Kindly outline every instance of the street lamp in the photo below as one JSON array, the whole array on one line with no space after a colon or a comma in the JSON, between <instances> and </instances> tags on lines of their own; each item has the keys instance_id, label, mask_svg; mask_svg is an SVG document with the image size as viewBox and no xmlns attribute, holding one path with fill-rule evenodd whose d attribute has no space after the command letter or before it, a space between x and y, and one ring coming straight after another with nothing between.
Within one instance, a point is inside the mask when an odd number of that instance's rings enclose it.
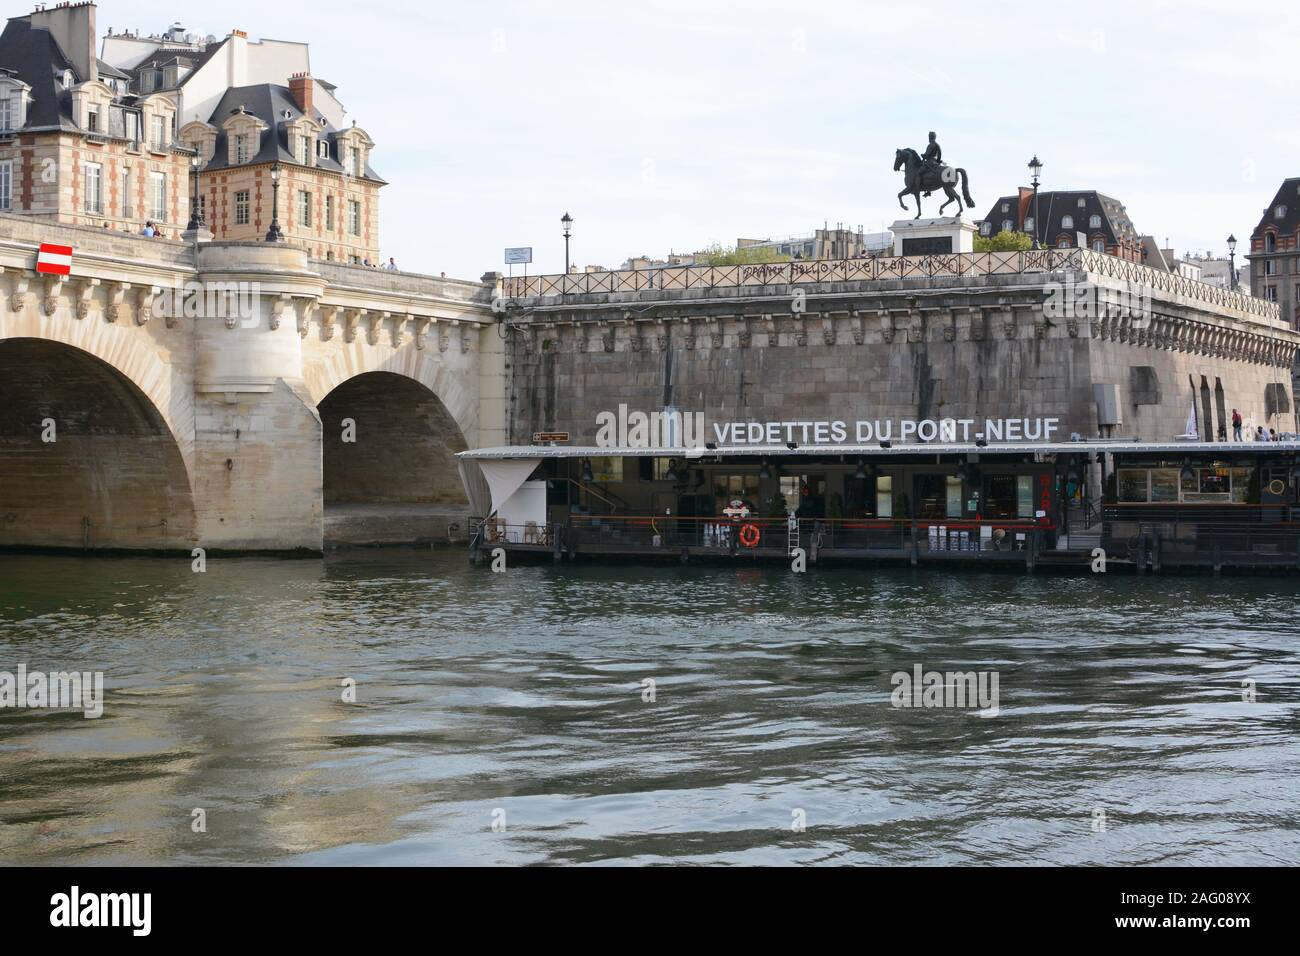
<instances>
[{"instance_id":1,"label":"street lamp","mask_svg":"<svg viewBox=\"0 0 1300 956\"><path fill-rule=\"evenodd\" d=\"M569 241L573 219L567 211L561 218L563 228L563 235L565 242L565 274L568 274L570 270L570 262Z\"/></svg>"},{"instance_id":2,"label":"street lamp","mask_svg":"<svg viewBox=\"0 0 1300 956\"><path fill-rule=\"evenodd\" d=\"M204 219L200 206L200 199L198 174L201 162L197 152L190 160L191 177L193 182L190 219L187 227L188 231L195 232L205 226Z\"/></svg>"},{"instance_id":3,"label":"street lamp","mask_svg":"<svg viewBox=\"0 0 1300 956\"><path fill-rule=\"evenodd\" d=\"M280 174L280 167L278 162L272 165L270 176L272 182L273 202L271 223L264 240L270 242L285 241L278 222L278 193Z\"/></svg>"},{"instance_id":4,"label":"street lamp","mask_svg":"<svg viewBox=\"0 0 1300 956\"><path fill-rule=\"evenodd\" d=\"M1230 289L1236 292L1237 284L1237 280L1235 268L1235 250L1237 243L1234 235L1230 234L1227 241L1230 257Z\"/></svg>"},{"instance_id":5,"label":"street lamp","mask_svg":"<svg viewBox=\"0 0 1300 956\"><path fill-rule=\"evenodd\" d=\"M1028 163L1028 167L1031 172L1031 180L1033 188L1033 234L1032 248L1036 250L1040 248L1038 237L1039 229L1038 191L1040 175L1043 165L1035 154Z\"/></svg>"}]
</instances>

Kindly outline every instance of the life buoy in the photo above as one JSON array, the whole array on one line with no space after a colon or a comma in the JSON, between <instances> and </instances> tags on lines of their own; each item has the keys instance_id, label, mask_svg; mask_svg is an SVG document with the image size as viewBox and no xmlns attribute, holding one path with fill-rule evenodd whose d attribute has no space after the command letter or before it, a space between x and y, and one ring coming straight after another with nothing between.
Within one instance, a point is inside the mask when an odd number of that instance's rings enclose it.
<instances>
[{"instance_id":1,"label":"life buoy","mask_svg":"<svg viewBox=\"0 0 1300 956\"><path fill-rule=\"evenodd\" d=\"M759 529L755 524L747 523L740 528L739 535L739 542L747 548L753 548L758 545L760 538L760 533Z\"/></svg>"}]
</instances>

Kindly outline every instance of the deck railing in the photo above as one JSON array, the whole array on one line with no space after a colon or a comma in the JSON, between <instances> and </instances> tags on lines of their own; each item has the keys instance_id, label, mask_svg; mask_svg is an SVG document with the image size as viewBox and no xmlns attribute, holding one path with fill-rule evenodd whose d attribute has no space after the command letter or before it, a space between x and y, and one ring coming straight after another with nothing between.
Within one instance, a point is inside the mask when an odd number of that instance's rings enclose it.
<instances>
[{"instance_id":1,"label":"deck railing","mask_svg":"<svg viewBox=\"0 0 1300 956\"><path fill-rule=\"evenodd\" d=\"M903 256L884 255L850 259L798 260L776 263L718 266L666 266L641 269L510 277L504 280L504 294L508 299L744 287L789 286L810 283L869 282L897 279L963 277L1050 273L1066 270L1096 274L1174 296L1268 320L1281 321L1280 307L1274 303L1226 288L1083 248Z\"/></svg>"}]
</instances>

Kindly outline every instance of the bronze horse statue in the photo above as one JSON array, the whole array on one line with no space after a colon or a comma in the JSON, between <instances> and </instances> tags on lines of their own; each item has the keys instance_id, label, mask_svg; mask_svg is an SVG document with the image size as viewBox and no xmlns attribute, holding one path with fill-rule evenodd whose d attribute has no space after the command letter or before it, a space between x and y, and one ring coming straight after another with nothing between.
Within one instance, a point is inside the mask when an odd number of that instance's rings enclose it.
<instances>
[{"instance_id":1,"label":"bronze horse statue","mask_svg":"<svg viewBox=\"0 0 1300 956\"><path fill-rule=\"evenodd\" d=\"M924 162L913 148L896 149L894 170L905 169L905 188L898 193L899 205L905 210L909 210L902 198L909 194L915 197L917 210L914 218L921 219L921 192L927 195L941 188L949 198L940 206L939 215L953 201L957 202L959 215L963 210L962 201L953 187L959 178L966 207L973 207L974 202L969 192L966 171L962 168L943 166L937 170Z\"/></svg>"}]
</instances>

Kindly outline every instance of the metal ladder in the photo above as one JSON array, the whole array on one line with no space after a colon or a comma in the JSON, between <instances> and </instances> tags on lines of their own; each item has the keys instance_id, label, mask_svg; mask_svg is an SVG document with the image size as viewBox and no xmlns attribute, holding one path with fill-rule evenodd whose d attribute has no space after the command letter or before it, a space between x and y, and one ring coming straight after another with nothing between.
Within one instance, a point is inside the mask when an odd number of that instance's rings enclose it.
<instances>
[{"instance_id":1,"label":"metal ladder","mask_svg":"<svg viewBox=\"0 0 1300 956\"><path fill-rule=\"evenodd\" d=\"M793 554L794 550L800 546L799 520L797 517L787 518L787 555Z\"/></svg>"}]
</instances>

